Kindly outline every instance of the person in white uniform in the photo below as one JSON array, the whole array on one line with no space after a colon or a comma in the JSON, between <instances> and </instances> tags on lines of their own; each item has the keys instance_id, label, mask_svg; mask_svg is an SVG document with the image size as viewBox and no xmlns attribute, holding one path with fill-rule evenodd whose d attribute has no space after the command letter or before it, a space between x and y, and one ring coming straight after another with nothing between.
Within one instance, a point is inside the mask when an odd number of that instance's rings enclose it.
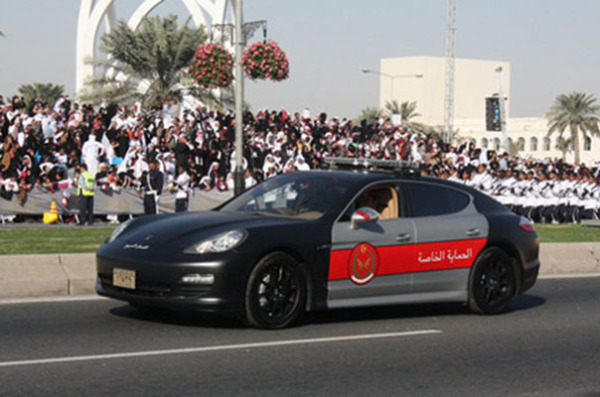
<instances>
[{"instance_id":1,"label":"person in white uniform","mask_svg":"<svg viewBox=\"0 0 600 397\"><path fill-rule=\"evenodd\" d=\"M176 199L175 204L175 212L187 212L189 204L190 182L190 175L186 171L184 167L180 166L177 172L179 172L174 184L174 187L176 191L175 196Z\"/></svg>"}]
</instances>

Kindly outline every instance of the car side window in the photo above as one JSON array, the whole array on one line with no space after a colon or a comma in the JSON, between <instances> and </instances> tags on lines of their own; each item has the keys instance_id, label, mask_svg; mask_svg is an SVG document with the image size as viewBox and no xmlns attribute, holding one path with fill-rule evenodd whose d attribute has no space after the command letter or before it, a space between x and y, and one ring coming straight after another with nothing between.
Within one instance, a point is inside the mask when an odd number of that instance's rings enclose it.
<instances>
[{"instance_id":1,"label":"car side window","mask_svg":"<svg viewBox=\"0 0 600 397\"><path fill-rule=\"evenodd\" d=\"M469 196L457 190L443 186L430 183L423 183L414 182L406 184L410 198L413 217L422 217L448 214L458 212L467 207L470 201Z\"/></svg>"}]
</instances>

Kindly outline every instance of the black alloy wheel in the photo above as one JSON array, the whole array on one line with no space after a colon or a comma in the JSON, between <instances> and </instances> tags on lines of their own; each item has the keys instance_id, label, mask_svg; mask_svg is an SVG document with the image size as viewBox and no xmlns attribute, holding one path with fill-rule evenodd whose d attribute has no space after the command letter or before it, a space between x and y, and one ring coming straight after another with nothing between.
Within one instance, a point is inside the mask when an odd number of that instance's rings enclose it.
<instances>
[{"instance_id":1,"label":"black alloy wheel","mask_svg":"<svg viewBox=\"0 0 600 397\"><path fill-rule=\"evenodd\" d=\"M515 270L511 258L501 249L494 246L483 251L476 260L471 273L469 292L469 307L475 312L483 314L495 314L505 311L516 291L516 277Z\"/></svg>"},{"instance_id":2,"label":"black alloy wheel","mask_svg":"<svg viewBox=\"0 0 600 397\"><path fill-rule=\"evenodd\" d=\"M306 297L306 288L303 274L297 261L291 256L282 252L275 252L264 257L254 268L249 278L246 290L245 303L245 313L248 324L257 328L274 329L284 328L296 320L303 310Z\"/></svg>"}]
</instances>

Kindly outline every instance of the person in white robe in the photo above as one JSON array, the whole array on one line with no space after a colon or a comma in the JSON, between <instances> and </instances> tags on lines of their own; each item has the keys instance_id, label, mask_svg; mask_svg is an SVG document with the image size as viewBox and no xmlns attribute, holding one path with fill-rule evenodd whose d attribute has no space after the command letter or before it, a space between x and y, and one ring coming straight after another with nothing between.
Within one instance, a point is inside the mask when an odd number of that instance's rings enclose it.
<instances>
[{"instance_id":1,"label":"person in white robe","mask_svg":"<svg viewBox=\"0 0 600 397\"><path fill-rule=\"evenodd\" d=\"M103 152L103 145L99 142L96 141L95 134L91 133L90 134L87 141L83 144L82 148L82 152L83 162L88 165L88 170L91 174L95 175L98 171L99 161L100 157Z\"/></svg>"}]
</instances>

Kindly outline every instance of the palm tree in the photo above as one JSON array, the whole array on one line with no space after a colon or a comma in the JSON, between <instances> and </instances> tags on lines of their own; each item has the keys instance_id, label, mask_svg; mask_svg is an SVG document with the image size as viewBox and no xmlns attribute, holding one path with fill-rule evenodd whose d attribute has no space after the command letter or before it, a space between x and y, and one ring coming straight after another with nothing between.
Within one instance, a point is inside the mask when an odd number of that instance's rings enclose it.
<instances>
[{"instance_id":1,"label":"palm tree","mask_svg":"<svg viewBox=\"0 0 600 397\"><path fill-rule=\"evenodd\" d=\"M425 135L434 133L436 131L432 127L424 124L411 121L411 119L422 116L416 112L417 104L415 101L411 102L406 101L399 105L397 101L393 100L392 102L386 102L385 109L392 114L397 114L401 116L401 121L402 125L412 131L412 132Z\"/></svg>"},{"instance_id":2,"label":"palm tree","mask_svg":"<svg viewBox=\"0 0 600 397\"><path fill-rule=\"evenodd\" d=\"M29 111L34 99L39 98L42 103L46 103L51 106L53 106L57 99L64 94L64 85L57 85L50 83L32 83L34 84L21 85L18 89L19 94L24 97L26 103L29 107Z\"/></svg>"},{"instance_id":3,"label":"palm tree","mask_svg":"<svg viewBox=\"0 0 600 397\"><path fill-rule=\"evenodd\" d=\"M166 18L152 17L144 19L139 30L132 31L124 21L120 21L114 29L102 37L100 48L110 57L105 60L98 59L88 60L93 64L114 72L95 78L87 83L87 89L80 95L81 99L96 102L132 103L140 100L144 109L171 100L181 100L185 94L199 98L207 96L207 92L202 92L186 71L199 44L205 42L207 37L203 28L193 28L188 26L190 18L180 30L177 23L177 16L173 15Z\"/></svg>"},{"instance_id":4,"label":"palm tree","mask_svg":"<svg viewBox=\"0 0 600 397\"><path fill-rule=\"evenodd\" d=\"M595 104L596 98L594 95L577 92L572 93L559 95L547 115L549 128L547 137L557 131L561 139L565 130L569 129L569 138L574 146L575 156L574 160L576 164L580 163L580 144L579 146L580 131L584 138L588 137L588 133L592 135L600 135L599 123L600 121L600 106Z\"/></svg>"},{"instance_id":5,"label":"palm tree","mask_svg":"<svg viewBox=\"0 0 600 397\"><path fill-rule=\"evenodd\" d=\"M392 102L388 101L386 102L385 106L385 110L392 114L401 114L401 109L399 105L398 104L397 100L393 100Z\"/></svg>"},{"instance_id":6,"label":"palm tree","mask_svg":"<svg viewBox=\"0 0 600 397\"><path fill-rule=\"evenodd\" d=\"M562 136L559 136L556 141L555 149L559 150L562 154L562 161L566 163L566 153L573 148L573 139L571 138L566 138Z\"/></svg>"},{"instance_id":7,"label":"palm tree","mask_svg":"<svg viewBox=\"0 0 600 397\"><path fill-rule=\"evenodd\" d=\"M355 119L355 124L359 124L364 120L368 126L369 125L373 124L379 119L380 115L380 110L376 108L371 107L367 107L362 110L359 116Z\"/></svg>"}]
</instances>

